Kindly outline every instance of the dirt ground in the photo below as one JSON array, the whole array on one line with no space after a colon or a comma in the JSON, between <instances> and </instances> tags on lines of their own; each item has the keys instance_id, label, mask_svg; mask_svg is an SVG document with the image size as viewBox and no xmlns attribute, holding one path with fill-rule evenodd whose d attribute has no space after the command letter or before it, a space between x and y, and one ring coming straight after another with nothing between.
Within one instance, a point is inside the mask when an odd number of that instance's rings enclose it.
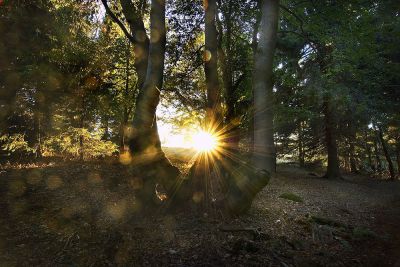
<instances>
[{"instance_id":1,"label":"dirt ground","mask_svg":"<svg viewBox=\"0 0 400 267\"><path fill-rule=\"evenodd\" d=\"M163 207L145 214L137 212L139 208L131 189L135 186L130 170L125 166L108 162L77 163L57 161L42 165L35 164L20 166L15 165L1 166L0 175L0 266L312 266L400 266L400 182L379 181L363 176L344 175L345 180L329 180L318 178L319 174L288 165L280 167L268 186L257 196L249 213L244 216L232 218L225 217L215 210L200 216L189 210L169 212Z\"/></svg>"}]
</instances>

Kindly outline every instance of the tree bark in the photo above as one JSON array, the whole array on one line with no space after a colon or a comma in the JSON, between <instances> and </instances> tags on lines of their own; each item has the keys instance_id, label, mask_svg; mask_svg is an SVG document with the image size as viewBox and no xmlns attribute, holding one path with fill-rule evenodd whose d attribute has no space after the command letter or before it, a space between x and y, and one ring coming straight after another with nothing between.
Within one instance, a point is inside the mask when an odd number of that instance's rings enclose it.
<instances>
[{"instance_id":1,"label":"tree bark","mask_svg":"<svg viewBox=\"0 0 400 267\"><path fill-rule=\"evenodd\" d=\"M341 177L340 172L338 153L337 149L336 130L336 125L331 105L331 100L329 96L324 96L323 111L325 118L325 139L328 155L328 162L327 171L325 175L326 178L337 178Z\"/></svg>"},{"instance_id":2,"label":"tree bark","mask_svg":"<svg viewBox=\"0 0 400 267\"><path fill-rule=\"evenodd\" d=\"M102 0L107 12L122 29L134 46L134 55L135 59L134 66L138 75L138 81L139 93L136 99L132 128L128 140L130 151L133 156L133 160L137 167L138 172L141 176L143 186L137 190L137 198L142 205L152 205L156 201L156 185L161 183L168 192L168 195L171 196L180 173L178 169L169 162L162 150L157 128L156 114L156 110L160 97L160 91L163 85L163 77L166 39L165 18L165 0L151 0L150 23L150 32L151 36L149 40L144 27L143 18L141 13L130 0L120 0L124 15L130 27L132 35L129 34L123 25L109 9L106 0Z\"/></svg>"},{"instance_id":3,"label":"tree bark","mask_svg":"<svg viewBox=\"0 0 400 267\"><path fill-rule=\"evenodd\" d=\"M129 117L128 110L128 105L126 100L127 100L129 96L130 68L130 44L129 39L127 43L126 56L125 77L125 84L124 97L125 99L123 109L122 120L121 122L119 136L120 134L120 153L124 153L126 149L126 144L125 139L126 135L125 130L128 125L128 115Z\"/></svg>"},{"instance_id":4,"label":"tree bark","mask_svg":"<svg viewBox=\"0 0 400 267\"><path fill-rule=\"evenodd\" d=\"M224 24L226 28L225 39L225 44L223 48L223 36L224 36L222 24L217 15L218 29L218 58L221 64L223 85L225 94L226 106L226 110L225 121L226 129L224 132L226 147L233 151L237 151L239 142L238 124L236 116L236 110L235 105L236 101L235 92L238 85L234 86L234 82L232 66L232 31L233 1L228 1L228 11L223 13L224 17ZM222 12L222 2L219 0L219 5Z\"/></svg>"},{"instance_id":5,"label":"tree bark","mask_svg":"<svg viewBox=\"0 0 400 267\"><path fill-rule=\"evenodd\" d=\"M222 125L222 119L220 91L218 76L218 66L217 68L218 57L217 53L218 47L217 33L215 24L216 10L216 0L208 0L204 1L205 15L205 47L204 56L205 66L204 64L207 94L206 115L206 129L210 131L214 131Z\"/></svg>"},{"instance_id":6,"label":"tree bark","mask_svg":"<svg viewBox=\"0 0 400 267\"><path fill-rule=\"evenodd\" d=\"M399 141L397 141L396 146L396 156L397 164L398 178L400 178L400 145Z\"/></svg>"},{"instance_id":7,"label":"tree bark","mask_svg":"<svg viewBox=\"0 0 400 267\"><path fill-rule=\"evenodd\" d=\"M383 131L381 127L379 125L378 127L378 136L381 143L384 154L387 162L388 162L388 166L391 180L394 180L396 175L395 174L394 168L389 151L387 147L386 141L384 139L383 135Z\"/></svg>"},{"instance_id":8,"label":"tree bark","mask_svg":"<svg viewBox=\"0 0 400 267\"><path fill-rule=\"evenodd\" d=\"M276 163L276 155L274 143L273 114L273 60L277 38L277 30L279 14L279 0L264 0L261 6L261 18L258 47L256 52L254 72L254 86L253 90L254 94L254 151L253 155L255 167L270 172L274 172Z\"/></svg>"},{"instance_id":9,"label":"tree bark","mask_svg":"<svg viewBox=\"0 0 400 267\"><path fill-rule=\"evenodd\" d=\"M305 165L304 145L303 138L303 123L304 122L300 121L298 127L298 145L299 161L299 165L300 167L304 167Z\"/></svg>"},{"instance_id":10,"label":"tree bark","mask_svg":"<svg viewBox=\"0 0 400 267\"><path fill-rule=\"evenodd\" d=\"M376 140L376 138L374 138L374 146L375 154L376 166L376 170L379 174L382 170L382 166L381 161L379 154L378 144Z\"/></svg>"}]
</instances>

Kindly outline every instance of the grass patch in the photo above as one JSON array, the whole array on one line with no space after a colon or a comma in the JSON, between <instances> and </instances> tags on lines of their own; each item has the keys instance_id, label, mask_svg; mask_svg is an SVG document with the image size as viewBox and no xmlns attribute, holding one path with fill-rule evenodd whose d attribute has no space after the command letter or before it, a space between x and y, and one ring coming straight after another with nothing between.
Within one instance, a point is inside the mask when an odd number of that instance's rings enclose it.
<instances>
[{"instance_id":1,"label":"grass patch","mask_svg":"<svg viewBox=\"0 0 400 267\"><path fill-rule=\"evenodd\" d=\"M304 202L302 198L299 196L293 193L284 193L279 196L279 197L285 199L300 203Z\"/></svg>"}]
</instances>

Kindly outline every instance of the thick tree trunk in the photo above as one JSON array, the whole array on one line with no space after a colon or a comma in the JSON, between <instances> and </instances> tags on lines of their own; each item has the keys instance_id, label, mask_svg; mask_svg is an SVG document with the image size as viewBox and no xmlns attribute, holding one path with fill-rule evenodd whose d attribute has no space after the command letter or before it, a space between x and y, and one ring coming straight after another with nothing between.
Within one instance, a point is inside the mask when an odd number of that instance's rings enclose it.
<instances>
[{"instance_id":1,"label":"thick tree trunk","mask_svg":"<svg viewBox=\"0 0 400 267\"><path fill-rule=\"evenodd\" d=\"M155 191L157 184L162 184L170 197L174 192L177 179L180 173L178 169L169 162L162 150L157 128L156 113L156 109L159 102L160 94L163 84L164 61L165 55L166 34L165 23L165 0L152 0L150 18L151 23L150 28L151 35L147 68L145 81L137 99L132 126L132 134L129 143L130 150L133 155L134 163L139 164L138 168L142 174L143 186L139 191L137 195L144 205L151 205L153 201L157 201Z\"/></svg>"},{"instance_id":2,"label":"thick tree trunk","mask_svg":"<svg viewBox=\"0 0 400 267\"><path fill-rule=\"evenodd\" d=\"M396 175L395 174L393 163L385 140L384 139L383 135L383 131L381 127L378 127L378 136L381 143L382 147L386 160L388 163L388 165L390 176L391 179L394 180Z\"/></svg>"},{"instance_id":3,"label":"thick tree trunk","mask_svg":"<svg viewBox=\"0 0 400 267\"><path fill-rule=\"evenodd\" d=\"M336 125L331 105L331 101L329 97L326 96L324 99L323 108L325 119L325 139L328 155L328 162L327 171L325 175L326 178L336 178L341 177L340 172L338 153L337 149L336 132Z\"/></svg>"},{"instance_id":4,"label":"thick tree trunk","mask_svg":"<svg viewBox=\"0 0 400 267\"><path fill-rule=\"evenodd\" d=\"M131 34L124 28L123 23L114 15L108 6L107 0L101 0L107 12L111 17L121 28L127 36L129 40L134 46L134 66L138 76L137 86L139 89L139 93L136 99L134 118L138 118L133 123L133 135L130 134L128 142L132 153L137 154L143 154L147 148L154 149L160 141L158 138L158 133L155 132L156 127L152 126L153 118L151 120L147 117L147 125L139 128L150 127L137 132L137 128L143 119L137 117L144 116L143 107L150 103L149 100L149 96L155 91L147 89L153 87L148 84L146 90L145 86L145 82L147 79L148 71L150 42L144 25L142 11L136 8L136 7L131 0L120 0L122 11L129 26ZM165 50L165 26L159 33L157 28L153 30L153 41L156 41ZM159 11L165 13L165 0L158 3L152 3L152 7L156 5L164 7ZM163 63L164 53L162 57L158 57L159 61ZM159 99L159 91L157 96L154 98ZM162 154L161 150L156 153ZM157 90L161 90L160 86ZM156 102L158 103L157 99L152 105ZM151 117L155 118L155 114Z\"/></svg>"},{"instance_id":5,"label":"thick tree trunk","mask_svg":"<svg viewBox=\"0 0 400 267\"><path fill-rule=\"evenodd\" d=\"M205 74L207 93L206 116L206 129L214 131L220 127L222 123L222 118L220 92L218 77L218 66L217 68L218 57L217 53L218 47L217 33L215 24L216 10L216 0L204 1L205 9L205 49L204 53L205 67Z\"/></svg>"},{"instance_id":6,"label":"thick tree trunk","mask_svg":"<svg viewBox=\"0 0 400 267\"><path fill-rule=\"evenodd\" d=\"M136 104L133 122L132 124L133 132L132 140L130 142L130 148L132 153L138 155L143 154L152 155L156 158L158 153L163 153L158 148L156 144L159 143L158 134L154 133L156 120L155 115L157 106L159 102L160 93L163 83L163 77L166 39L165 20L165 2L162 0L153 0L151 7L151 14L150 16L151 24L150 28L151 34L147 72L146 73L146 78L142 89L139 93Z\"/></svg>"},{"instance_id":7,"label":"thick tree trunk","mask_svg":"<svg viewBox=\"0 0 400 267\"><path fill-rule=\"evenodd\" d=\"M259 11L256 15L256 20L253 27L252 40L252 45L251 43L253 57L254 61L256 59L258 44L258 36L261 19L260 1L257 1ZM249 149L252 154L254 153L254 117L255 111L254 113L255 105L254 90L252 92L252 100L251 98L252 105L249 112L250 112L251 116L250 117L249 127L250 143L249 145L250 149ZM253 69L252 80L252 87L254 88L255 84L255 73Z\"/></svg>"},{"instance_id":8,"label":"thick tree trunk","mask_svg":"<svg viewBox=\"0 0 400 267\"><path fill-rule=\"evenodd\" d=\"M148 61L150 41L146 33L146 31L140 10L135 7L131 0L120 0L122 11L129 25L132 37L130 40L133 44L134 48L134 53L135 57L134 66L136 70L138 78L137 85L139 89L143 89L142 88L146 79L147 72L149 61ZM165 6L165 2L159 4ZM138 96L137 102L140 101Z\"/></svg>"},{"instance_id":9,"label":"thick tree trunk","mask_svg":"<svg viewBox=\"0 0 400 267\"><path fill-rule=\"evenodd\" d=\"M273 60L277 38L277 30L279 14L279 0L264 0L261 6L262 13L261 20L258 46L255 59L254 78L254 89L253 87L254 96L254 164L256 168L263 169L269 172L275 172L276 156L274 143L273 114Z\"/></svg>"},{"instance_id":10,"label":"thick tree trunk","mask_svg":"<svg viewBox=\"0 0 400 267\"><path fill-rule=\"evenodd\" d=\"M161 184L168 193L170 197L174 192L178 177L180 173L178 169L169 162L162 150L157 128L156 113L156 109L159 102L160 94L163 84L163 77L166 39L165 18L165 0L151 0L150 23L150 31L151 37L149 41L144 25L142 10L138 10L131 0L120 0L122 11L130 28L131 34L125 29L123 24L111 11L107 4L107 0L102 0L104 7L113 20L117 23L134 46L134 66L138 75L138 80L137 84L139 91L136 101L132 125L128 140L130 152L133 156L133 162L137 167L136 169L142 181L142 187L138 188L137 193L138 200L143 205L150 205L156 201L156 185Z\"/></svg>"}]
</instances>

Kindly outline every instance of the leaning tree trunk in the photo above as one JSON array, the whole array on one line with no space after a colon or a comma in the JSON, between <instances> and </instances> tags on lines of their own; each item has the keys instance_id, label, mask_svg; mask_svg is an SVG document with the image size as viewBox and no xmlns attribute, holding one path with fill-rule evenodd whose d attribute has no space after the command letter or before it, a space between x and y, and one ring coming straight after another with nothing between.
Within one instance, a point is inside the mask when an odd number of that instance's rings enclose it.
<instances>
[{"instance_id":1,"label":"leaning tree trunk","mask_svg":"<svg viewBox=\"0 0 400 267\"><path fill-rule=\"evenodd\" d=\"M389 151L387 147L386 141L384 139L383 135L383 131L381 127L378 127L378 136L381 143L384 154L387 162L388 162L388 166L390 175L390 177L393 181L395 178L395 173L393 164Z\"/></svg>"},{"instance_id":2,"label":"leaning tree trunk","mask_svg":"<svg viewBox=\"0 0 400 267\"><path fill-rule=\"evenodd\" d=\"M273 60L277 38L277 30L279 14L279 0L264 0L261 6L262 11L259 35L259 40L255 58L254 77L254 86L253 90L254 98L254 162L255 168L264 169L269 172L274 172L276 163L276 155L274 143L273 116Z\"/></svg>"},{"instance_id":3,"label":"leaning tree trunk","mask_svg":"<svg viewBox=\"0 0 400 267\"><path fill-rule=\"evenodd\" d=\"M151 4L150 24L150 30L151 34L146 79L140 92L136 103L134 117L132 125L132 136L129 145L135 162L145 167L141 171L145 177L142 177L143 181L143 187L138 193L138 198L147 204L156 199L155 189L157 183L162 184L168 192L172 191L176 182L176 179L179 174L179 170L170 163L161 149L161 145L157 129L156 115L156 110L160 97L160 91L163 85L163 77L166 39L165 18L165 0L153 0Z\"/></svg>"},{"instance_id":4,"label":"leaning tree trunk","mask_svg":"<svg viewBox=\"0 0 400 267\"><path fill-rule=\"evenodd\" d=\"M165 55L166 34L165 23L165 0L151 0L150 23L150 30L151 38L149 39L146 33L141 12L130 0L120 0L122 11L130 28L131 34L127 30L124 25L112 12L108 6L107 0L102 0L104 7L113 20L117 23L134 46L134 66L138 75L138 80L137 84L139 91L136 102L131 130L128 134L129 138L128 140L130 151L133 156L133 163L136 165L140 181L137 183L141 185L137 190L137 199L145 206L153 204L158 201L156 194L156 185L160 183L171 196L177 182L177 179L180 173L178 169L169 162L162 150L157 128L156 115L156 109L159 102L160 94L163 84L164 61Z\"/></svg>"},{"instance_id":5,"label":"leaning tree trunk","mask_svg":"<svg viewBox=\"0 0 400 267\"><path fill-rule=\"evenodd\" d=\"M131 0L120 0L120 2L124 16L129 26L130 32L126 29L124 25L111 10L108 5L107 0L102 0L102 2L108 15L118 24L129 40L133 44L134 56L134 67L137 73L138 78L137 83L137 88L139 88L139 93L136 99L136 109L134 113L134 118L141 115L137 113L141 113L138 109L142 102L147 102L147 97L148 93L144 87L145 82L147 78L148 72L149 57L150 41L147 35L143 20L143 16L140 10L133 4ZM143 154L149 146L158 149L160 154L162 153L161 149L158 145L160 142L157 131L156 122L150 124L150 128L145 130L146 134L141 134L133 130L133 135L130 133L128 134L129 138L128 142L132 152L136 154ZM158 35L157 29L155 38L162 42L163 37ZM165 14L165 1L156 4L162 6ZM137 125L137 123L141 121L138 120L132 124ZM165 35L165 27L162 31ZM164 47L165 45L165 36L164 37Z\"/></svg>"}]
</instances>

